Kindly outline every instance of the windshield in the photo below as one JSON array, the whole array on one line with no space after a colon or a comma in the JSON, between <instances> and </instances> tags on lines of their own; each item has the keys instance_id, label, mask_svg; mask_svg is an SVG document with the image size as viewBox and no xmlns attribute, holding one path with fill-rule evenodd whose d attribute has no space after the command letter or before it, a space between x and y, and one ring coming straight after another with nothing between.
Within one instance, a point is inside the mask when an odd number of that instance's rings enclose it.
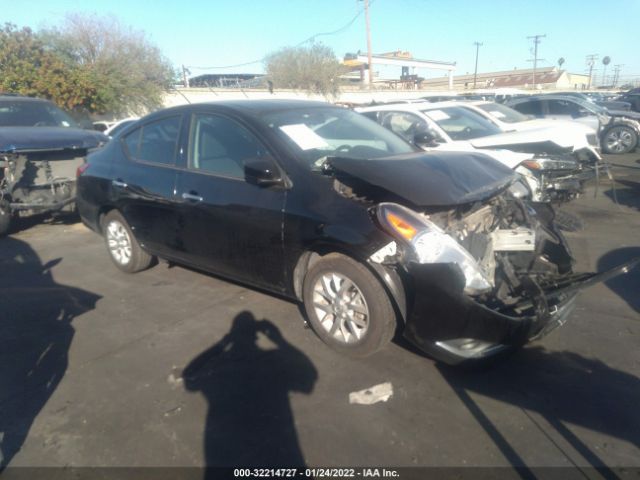
<instances>
[{"instance_id":1,"label":"windshield","mask_svg":"<svg viewBox=\"0 0 640 480\"><path fill-rule=\"evenodd\" d=\"M530 120L527 116L511 108L501 104L495 103L489 103L485 104L480 104L476 106L490 115L500 121L507 123L517 123Z\"/></svg>"},{"instance_id":2,"label":"windshield","mask_svg":"<svg viewBox=\"0 0 640 480\"><path fill-rule=\"evenodd\" d=\"M500 129L480 114L462 106L453 106L436 109L423 110L423 113L433 120L436 124L446 132L452 140L466 140L503 133Z\"/></svg>"},{"instance_id":3,"label":"windshield","mask_svg":"<svg viewBox=\"0 0 640 480\"><path fill-rule=\"evenodd\" d=\"M375 122L362 115L343 108L327 107L312 107L268 113L261 118L279 137L284 139L296 153L297 157L312 170L320 170L328 157L341 157L363 159L384 157L417 151L411 145Z\"/></svg>"},{"instance_id":4,"label":"windshield","mask_svg":"<svg viewBox=\"0 0 640 480\"><path fill-rule=\"evenodd\" d=\"M66 113L51 103L42 101L27 101L13 100L0 102L0 126L13 126L36 127L42 126L51 127L68 127L79 128L76 122Z\"/></svg>"}]
</instances>

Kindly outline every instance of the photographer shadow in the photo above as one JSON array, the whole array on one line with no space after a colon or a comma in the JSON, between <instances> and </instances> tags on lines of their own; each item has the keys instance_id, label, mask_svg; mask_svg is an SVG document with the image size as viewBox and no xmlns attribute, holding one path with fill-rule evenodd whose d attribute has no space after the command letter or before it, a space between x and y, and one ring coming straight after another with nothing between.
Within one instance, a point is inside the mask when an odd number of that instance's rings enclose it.
<instances>
[{"instance_id":1,"label":"photographer shadow","mask_svg":"<svg viewBox=\"0 0 640 480\"><path fill-rule=\"evenodd\" d=\"M75 332L72 322L75 318L94 308L100 296L88 291L60 284L55 281L51 271L62 259L53 260L43 265L38 255L27 243L11 237L0 240L0 341L0 473L6 468L22 447L35 420L57 388L67 370L69 349Z\"/></svg>"},{"instance_id":2,"label":"photographer shadow","mask_svg":"<svg viewBox=\"0 0 640 480\"><path fill-rule=\"evenodd\" d=\"M200 392L207 398L208 410L204 434L204 450L207 467L231 466L256 467L301 467L305 465L304 456L299 444L294 420L289 400L289 392L311 393L318 376L313 363L299 350L286 341L276 326L268 320L256 321L252 313L245 311L235 317L231 330L223 339L193 359L183 372L183 377L187 390ZM267 339L259 339L259 332ZM262 347L263 342L269 344L267 348Z\"/></svg>"}]
</instances>

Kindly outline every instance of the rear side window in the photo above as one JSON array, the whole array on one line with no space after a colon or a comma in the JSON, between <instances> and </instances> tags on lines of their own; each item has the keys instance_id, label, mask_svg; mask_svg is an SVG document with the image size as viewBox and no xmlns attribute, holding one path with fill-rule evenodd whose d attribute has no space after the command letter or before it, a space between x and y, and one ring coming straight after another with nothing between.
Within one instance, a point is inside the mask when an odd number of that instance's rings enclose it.
<instances>
[{"instance_id":1,"label":"rear side window","mask_svg":"<svg viewBox=\"0 0 640 480\"><path fill-rule=\"evenodd\" d=\"M175 160L181 121L181 116L174 116L146 124L135 130L124 137L123 141L128 153L130 157L136 160L167 165L173 165Z\"/></svg>"},{"instance_id":2,"label":"rear side window","mask_svg":"<svg viewBox=\"0 0 640 480\"><path fill-rule=\"evenodd\" d=\"M542 105L540 101L532 101L528 102L525 102L514 105L511 107L524 114L532 115L537 116L542 116Z\"/></svg>"},{"instance_id":3,"label":"rear side window","mask_svg":"<svg viewBox=\"0 0 640 480\"><path fill-rule=\"evenodd\" d=\"M575 103L565 100L548 100L548 109L550 114L561 115L577 116L579 112L579 107Z\"/></svg>"}]
</instances>

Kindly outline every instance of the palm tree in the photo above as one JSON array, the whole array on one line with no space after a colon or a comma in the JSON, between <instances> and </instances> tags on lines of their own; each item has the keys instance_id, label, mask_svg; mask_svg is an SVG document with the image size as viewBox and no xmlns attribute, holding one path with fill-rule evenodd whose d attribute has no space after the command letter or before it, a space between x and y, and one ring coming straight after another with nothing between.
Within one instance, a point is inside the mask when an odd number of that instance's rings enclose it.
<instances>
[{"instance_id":1,"label":"palm tree","mask_svg":"<svg viewBox=\"0 0 640 480\"><path fill-rule=\"evenodd\" d=\"M565 63L565 59L562 57L560 57L557 61L559 69L561 69L563 64Z\"/></svg>"}]
</instances>

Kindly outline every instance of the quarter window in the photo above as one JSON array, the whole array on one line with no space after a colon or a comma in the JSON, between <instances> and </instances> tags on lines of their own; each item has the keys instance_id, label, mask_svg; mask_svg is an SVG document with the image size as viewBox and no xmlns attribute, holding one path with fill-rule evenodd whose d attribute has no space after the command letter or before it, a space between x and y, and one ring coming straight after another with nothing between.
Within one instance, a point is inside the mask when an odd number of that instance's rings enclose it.
<instances>
[{"instance_id":1,"label":"quarter window","mask_svg":"<svg viewBox=\"0 0 640 480\"><path fill-rule=\"evenodd\" d=\"M129 155L136 160L167 165L173 165L175 161L178 140L180 129L181 116L174 116L146 124L135 130L126 136L123 140Z\"/></svg>"},{"instance_id":2,"label":"quarter window","mask_svg":"<svg viewBox=\"0 0 640 480\"><path fill-rule=\"evenodd\" d=\"M266 157L267 151L251 132L234 121L217 115L207 114L195 114L193 118L191 132L189 163L190 168L233 178L244 178L244 164L247 159Z\"/></svg>"}]
</instances>

